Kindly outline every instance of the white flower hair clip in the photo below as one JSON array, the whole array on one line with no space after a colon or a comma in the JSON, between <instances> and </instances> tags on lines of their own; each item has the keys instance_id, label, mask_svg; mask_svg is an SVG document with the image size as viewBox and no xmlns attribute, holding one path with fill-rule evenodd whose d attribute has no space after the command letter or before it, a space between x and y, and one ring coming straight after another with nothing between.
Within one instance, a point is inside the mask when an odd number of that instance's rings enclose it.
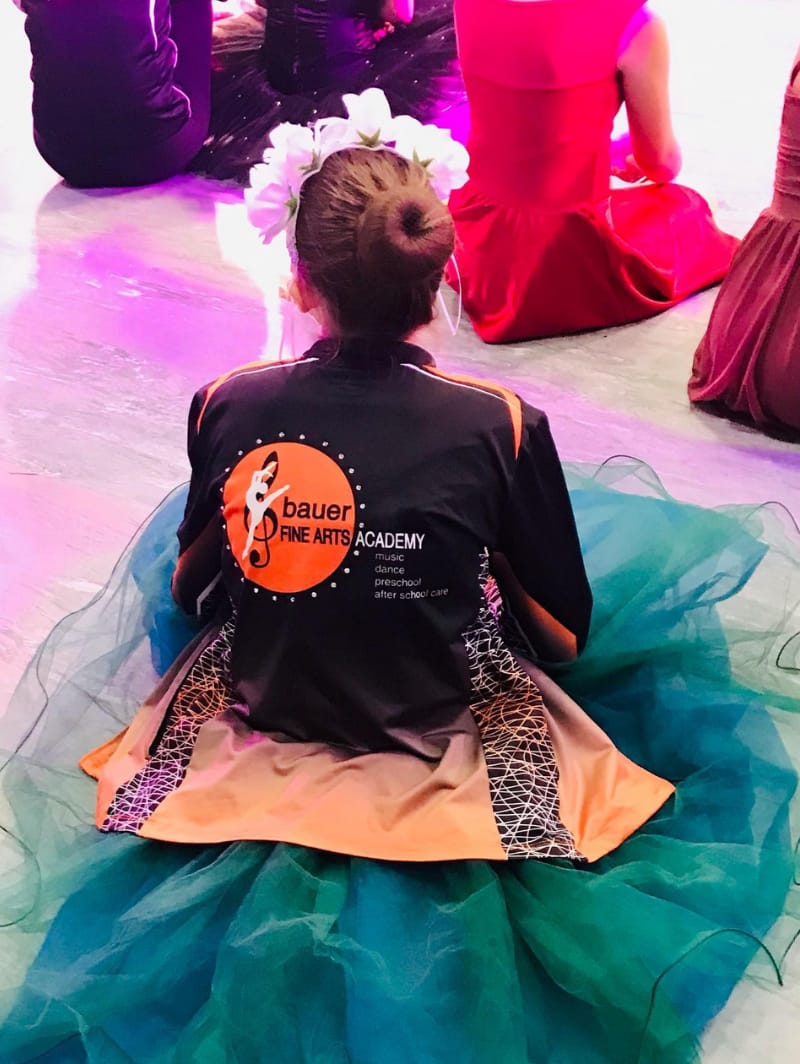
<instances>
[{"instance_id":1,"label":"white flower hair clip","mask_svg":"<svg viewBox=\"0 0 800 1064\"><path fill-rule=\"evenodd\" d=\"M384 91L372 87L359 95L347 94L342 97L348 118L333 117L318 120L312 127L281 123L270 133L271 146L264 151L263 162L250 169L251 187L244 191L249 220L259 231L264 242L268 242L285 229L291 246L294 241L294 230L302 186L307 179L320 171L325 160L335 152L356 147L370 150L387 149L424 167L436 194L446 203L451 192L466 184L469 157L465 147L453 139L450 132L433 125L424 125L408 115L393 117Z\"/></svg>"}]
</instances>

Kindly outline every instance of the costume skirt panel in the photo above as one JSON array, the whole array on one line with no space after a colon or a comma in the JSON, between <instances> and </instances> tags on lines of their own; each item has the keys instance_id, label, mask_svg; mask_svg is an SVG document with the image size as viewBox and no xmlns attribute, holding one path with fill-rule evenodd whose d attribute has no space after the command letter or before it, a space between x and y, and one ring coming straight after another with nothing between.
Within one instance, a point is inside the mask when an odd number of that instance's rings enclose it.
<instances>
[{"instance_id":1,"label":"costume skirt panel","mask_svg":"<svg viewBox=\"0 0 800 1064\"><path fill-rule=\"evenodd\" d=\"M693 401L711 404L715 412L749 420L767 431L800 439L800 217L784 217L769 209L763 213L742 242L718 296L706 332L695 354L688 394Z\"/></svg>"},{"instance_id":2,"label":"costume skirt panel","mask_svg":"<svg viewBox=\"0 0 800 1064\"><path fill-rule=\"evenodd\" d=\"M472 182L454 194L450 202L457 230L456 253L458 272L451 266L448 281L461 290L465 308L480 337L489 342L504 342L571 333L638 321L658 313L724 278L738 241L717 228L707 202L695 191L676 184L654 185L612 190L608 201L561 212L543 212L528 204L495 204Z\"/></svg>"},{"instance_id":3,"label":"costume skirt panel","mask_svg":"<svg viewBox=\"0 0 800 1064\"><path fill-rule=\"evenodd\" d=\"M7 755L0 773L0 814L4 828L0 896L0 1056L5 1062L246 1062L405 1064L410 1060L567 1064L688 1061L695 1058L699 1036L754 958L782 955L794 862L789 816L797 775L778 729L798 703L800 577L796 531L778 508L705 510L670 500L647 467L614 462L598 470L568 470L572 497L596 604L590 641L581 659L552 678L534 672L555 754L593 726L632 762L675 786L675 794L622 843L598 859L381 861L282 842L167 843L127 833L98 832L92 823L96 784L75 766L86 749L126 729L155 680L195 634L166 601L174 551L166 536L180 516L181 497L172 497L141 534L95 602L59 625L38 653L1 727ZM559 818L580 848L581 830L601 838L602 826L585 824L560 790ZM567 697L579 705L589 722L569 711Z\"/></svg>"}]
</instances>

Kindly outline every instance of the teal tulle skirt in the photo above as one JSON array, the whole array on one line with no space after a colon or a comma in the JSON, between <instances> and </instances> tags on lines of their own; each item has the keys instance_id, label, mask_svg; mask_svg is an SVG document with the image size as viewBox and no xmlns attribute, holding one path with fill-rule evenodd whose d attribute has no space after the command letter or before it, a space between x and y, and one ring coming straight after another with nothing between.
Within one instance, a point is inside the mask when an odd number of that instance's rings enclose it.
<instances>
[{"instance_id":1,"label":"teal tulle skirt","mask_svg":"<svg viewBox=\"0 0 800 1064\"><path fill-rule=\"evenodd\" d=\"M800 572L797 530L780 506L704 510L669 499L649 468L619 459L596 470L567 470L596 605L588 649L556 678L630 758L677 784L676 797L620 848L592 866L550 861L411 864L368 861L290 846L247 842L197 848L101 834L91 825L95 786L76 769L77 758L124 727L162 669L194 633L168 602L168 581L184 492L171 495L139 535L94 603L58 624L28 669L0 731L6 753L0 760L0 1018L0 1061L110 1064L530 1064L668 1064L696 1059L700 1035L750 965L775 981L794 932L792 801L797 780L791 758L793 711L800 701Z\"/></svg>"}]
</instances>

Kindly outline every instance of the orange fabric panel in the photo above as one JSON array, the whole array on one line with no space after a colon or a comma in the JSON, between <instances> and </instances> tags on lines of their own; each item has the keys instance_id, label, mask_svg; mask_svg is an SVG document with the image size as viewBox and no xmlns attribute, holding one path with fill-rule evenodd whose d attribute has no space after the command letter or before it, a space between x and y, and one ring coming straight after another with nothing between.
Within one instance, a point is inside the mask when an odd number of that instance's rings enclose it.
<instances>
[{"instance_id":1,"label":"orange fabric panel","mask_svg":"<svg viewBox=\"0 0 800 1064\"><path fill-rule=\"evenodd\" d=\"M577 848L591 863L613 850L645 823L674 793L674 785L636 765L621 753L596 723L549 677L532 664L520 662L539 687L545 703L545 713L559 769L560 819L572 834Z\"/></svg>"},{"instance_id":2,"label":"orange fabric panel","mask_svg":"<svg viewBox=\"0 0 800 1064\"><path fill-rule=\"evenodd\" d=\"M492 808L488 774L480 739L471 717L466 712L463 728L428 737L441 749L441 759L433 762L399 751L357 754L317 743L283 741L251 729L233 713L224 713L201 726L183 783L161 803L139 833L145 837L180 843L213 843L244 839L281 841L375 859L418 861L473 859L506 860ZM672 784L637 766L617 750L609 738L550 678L529 663L522 663L540 688L558 767L560 819L573 835L577 849L592 862L616 848L659 809L675 790ZM143 767L166 710L194 660L215 631L209 629L189 646L140 710L129 728L85 757L80 766L98 780L96 823L101 826L118 788Z\"/></svg>"},{"instance_id":3,"label":"orange fabric panel","mask_svg":"<svg viewBox=\"0 0 800 1064\"><path fill-rule=\"evenodd\" d=\"M110 740L89 752L80 759L78 764L81 770L93 779L98 780L101 771L114 754L124 739L129 729L125 728Z\"/></svg>"},{"instance_id":4,"label":"orange fabric panel","mask_svg":"<svg viewBox=\"0 0 800 1064\"><path fill-rule=\"evenodd\" d=\"M454 732L442 737L442 758L435 764L403 752L353 754L321 744L279 741L266 734L254 732L230 712L206 723L201 729L183 784L164 800L140 831L144 837L187 843L211 843L237 839L256 839L286 842L375 859L420 861L480 858L506 860L492 810L487 770L477 731Z\"/></svg>"},{"instance_id":5,"label":"orange fabric panel","mask_svg":"<svg viewBox=\"0 0 800 1064\"><path fill-rule=\"evenodd\" d=\"M519 454L522 436L522 412L521 401L515 393L501 385L478 378L460 374L448 373L428 365L421 367L427 372L446 380L469 385L479 390L490 392L504 399L507 405L514 436L514 449L515 457Z\"/></svg>"},{"instance_id":6,"label":"orange fabric panel","mask_svg":"<svg viewBox=\"0 0 800 1064\"><path fill-rule=\"evenodd\" d=\"M428 737L443 753L435 763L404 752L354 754L322 744L281 741L250 728L233 713L222 714L201 726L183 784L162 802L139 833L145 837L180 843L212 843L245 839L280 841L378 859L418 861L479 858L506 860L492 809L488 774L479 737L471 715L465 711L463 728ZM85 757L82 763L98 780L96 823L101 828L118 788L143 768L169 705L199 653L216 632L209 628L188 646L141 708L127 730Z\"/></svg>"}]
</instances>

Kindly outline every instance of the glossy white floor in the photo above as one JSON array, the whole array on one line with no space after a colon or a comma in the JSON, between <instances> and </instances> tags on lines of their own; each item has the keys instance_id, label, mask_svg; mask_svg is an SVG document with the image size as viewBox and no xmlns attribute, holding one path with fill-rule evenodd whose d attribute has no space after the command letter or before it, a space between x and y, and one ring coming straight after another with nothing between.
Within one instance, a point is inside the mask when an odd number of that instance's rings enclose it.
<instances>
[{"instance_id":1,"label":"glossy white floor","mask_svg":"<svg viewBox=\"0 0 800 1064\"><path fill-rule=\"evenodd\" d=\"M19 12L6 2L0 9L0 75L4 101L0 117L0 592L0 712L32 649L62 614L83 604L103 580L131 533L171 486L185 478L184 419L194 387L238 363L277 353L276 262L266 256L244 220L240 192L187 177L136 191L83 193L65 188L35 153L30 137L28 55ZM434 340L443 364L502 379L549 413L564 458L598 460L622 451L654 464L673 494L709 504L781 499L800 517L800 449L690 410L684 392L692 355L715 295L708 292L651 322L579 337L503 347L485 348L464 323L454 339L440 328ZM687 160L684 178L717 202L721 223L742 234L769 198L783 86L800 33L797 0L666 0L661 6L672 24L675 113ZM786 988L778 993L764 966L740 989L704 1041L708 1062L786 1064L797 1060L800 1041L800 946L786 967Z\"/></svg>"}]
</instances>

